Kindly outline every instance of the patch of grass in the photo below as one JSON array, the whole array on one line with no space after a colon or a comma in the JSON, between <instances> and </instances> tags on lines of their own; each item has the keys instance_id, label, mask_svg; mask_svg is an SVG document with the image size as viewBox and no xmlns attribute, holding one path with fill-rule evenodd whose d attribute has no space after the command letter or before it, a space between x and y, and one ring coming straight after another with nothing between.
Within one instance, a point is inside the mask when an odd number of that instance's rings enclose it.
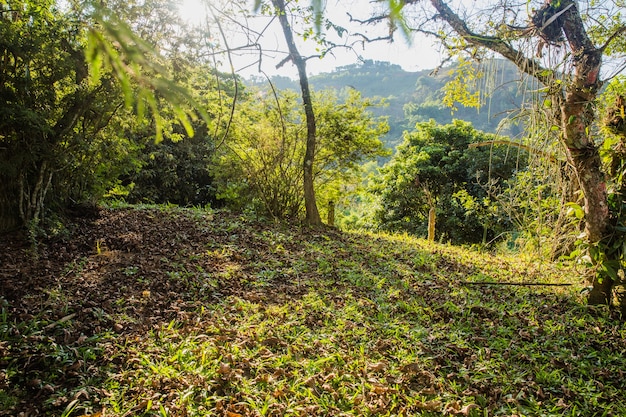
<instances>
[{"instance_id":1,"label":"patch of grass","mask_svg":"<svg viewBox=\"0 0 626 417\"><path fill-rule=\"evenodd\" d=\"M92 309L91 317L103 324L100 330L80 343L62 343L62 334L73 331L73 319L46 331L49 322L40 315L23 322L3 312L0 334L11 346L1 359L8 364L7 378L16 389L0 391L0 402L17 411L33 374L56 389L42 407L42 413L56 416L72 404L71 416L105 410L107 415L264 416L348 415L361 416L424 415L502 416L519 415L626 415L626 383L624 379L626 331L622 323L612 320L609 311L586 308L579 294L583 282L569 287L531 287L473 286L463 282L571 282L572 270L519 257L495 256L400 235L351 233L290 227L278 223L263 225L239 216L214 211L206 216L169 209L172 216L153 219L165 230L169 221L190 221L196 231L187 228L181 236L160 235L169 249L160 253L156 246L145 247L141 252L112 260L125 293L113 293L109 303ZM98 269L87 260L82 269L74 269L77 277L111 273L111 265L99 258ZM60 382L74 363L79 363L71 390ZM42 362L36 371L27 362L26 355ZM66 300L69 294L54 294L56 300Z\"/></svg>"}]
</instances>

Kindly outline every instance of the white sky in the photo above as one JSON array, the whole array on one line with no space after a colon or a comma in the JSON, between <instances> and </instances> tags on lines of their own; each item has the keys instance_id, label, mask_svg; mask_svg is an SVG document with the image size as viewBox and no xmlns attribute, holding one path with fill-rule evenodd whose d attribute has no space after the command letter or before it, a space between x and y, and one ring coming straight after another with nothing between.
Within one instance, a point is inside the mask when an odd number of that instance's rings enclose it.
<instances>
[{"instance_id":1,"label":"white sky","mask_svg":"<svg viewBox=\"0 0 626 417\"><path fill-rule=\"evenodd\" d=\"M439 64L441 59L430 39L415 39L410 46L400 33L396 33L396 38L394 42L381 41L356 47L356 51L348 51L344 49L337 49L333 51L333 55L327 55L323 59L315 58L307 60L307 70L310 75L332 71L335 67L353 64L358 62L357 54L366 59L391 62L400 65L407 71L414 71L434 68ZM350 25L346 12L346 5L352 4L351 14L356 18L364 19L370 17L362 11L363 6L367 7L367 3L360 2L360 7L357 2L329 0L324 14L334 22L343 26ZM263 57L263 70L270 75L281 75L295 78L297 74L294 65L289 62L279 69L274 67L285 57L284 53L275 52ZM260 41L265 50L269 51L273 50L286 51L284 39L279 23L276 19ZM183 18L191 22L203 22L205 14L205 8L201 0L185 0L181 2L180 11ZM235 70L242 75L246 76L258 74L258 66L254 65L241 71L241 69L253 63L259 56L254 54L233 55ZM361 32L372 38L383 35L386 30L383 24L378 27L353 25L355 31ZM317 54L310 42L304 43L301 39L297 39L299 50L304 57ZM258 24L260 28L265 25L269 18L259 16L253 24ZM242 41L233 36L229 41L229 46L232 48ZM333 31L325 35L332 36Z\"/></svg>"}]
</instances>

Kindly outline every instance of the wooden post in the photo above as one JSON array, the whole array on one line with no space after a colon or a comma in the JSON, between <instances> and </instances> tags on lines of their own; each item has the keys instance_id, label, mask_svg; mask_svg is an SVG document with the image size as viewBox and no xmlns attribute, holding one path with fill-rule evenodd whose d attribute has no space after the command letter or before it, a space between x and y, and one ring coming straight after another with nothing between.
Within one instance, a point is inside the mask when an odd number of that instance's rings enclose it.
<instances>
[{"instance_id":1,"label":"wooden post","mask_svg":"<svg viewBox=\"0 0 626 417\"><path fill-rule=\"evenodd\" d=\"M428 224L428 241L434 241L435 239L435 231L436 215L436 211L434 206L431 206L430 211L429 209Z\"/></svg>"},{"instance_id":2,"label":"wooden post","mask_svg":"<svg viewBox=\"0 0 626 417\"><path fill-rule=\"evenodd\" d=\"M334 227L335 217L335 203L334 201L330 201L329 203L327 220L327 224L332 227L333 225Z\"/></svg>"}]
</instances>

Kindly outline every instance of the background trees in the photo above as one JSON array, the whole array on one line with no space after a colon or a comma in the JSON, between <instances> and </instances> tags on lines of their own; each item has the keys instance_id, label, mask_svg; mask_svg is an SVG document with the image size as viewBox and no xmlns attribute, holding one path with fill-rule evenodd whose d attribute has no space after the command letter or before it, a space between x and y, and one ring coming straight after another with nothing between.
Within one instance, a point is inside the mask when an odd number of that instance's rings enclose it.
<instances>
[{"instance_id":1,"label":"background trees","mask_svg":"<svg viewBox=\"0 0 626 417\"><path fill-rule=\"evenodd\" d=\"M3 115L0 125L0 193L3 197L1 215L5 226L39 221L44 212L44 204L51 190L55 190L52 200L60 204L69 197L64 180L68 177L76 178L76 167L81 165L84 148L91 146L120 106L119 92L109 74L103 74L96 83L88 80L88 65L85 58L85 27L81 21L59 11L53 0L12 1L0 12L0 61L0 111Z\"/></svg>"},{"instance_id":2,"label":"background trees","mask_svg":"<svg viewBox=\"0 0 626 417\"><path fill-rule=\"evenodd\" d=\"M525 152L503 145L468 148L470 144L492 140L496 136L478 131L466 122L456 121L452 124L440 126L432 122L417 124L415 131L407 132L393 159L380 170L382 175L375 188L381 199L381 208L377 214L382 227L389 230L403 230L426 237L429 209L434 206L437 214L437 238L458 244L467 243L484 243L505 231L511 231L513 224L504 212L499 211L496 200L514 174L526 168L527 156Z\"/></svg>"},{"instance_id":3,"label":"background trees","mask_svg":"<svg viewBox=\"0 0 626 417\"><path fill-rule=\"evenodd\" d=\"M306 131L301 123L305 118L296 93L287 91L276 97L250 93L250 101L240 103L230 139L227 146L220 150L219 157L212 170L218 182L218 197L234 207L240 208L250 207L259 213L278 218L296 218L303 214L302 162L306 148L304 138ZM315 115L317 123L316 157L312 169L319 205L325 209L329 201L337 201L348 193L351 185L358 180L362 161L389 154L379 138L389 129L385 121L375 119L368 109L374 103L362 99L357 91L351 91L342 99L328 91L313 94Z\"/></svg>"}]
</instances>

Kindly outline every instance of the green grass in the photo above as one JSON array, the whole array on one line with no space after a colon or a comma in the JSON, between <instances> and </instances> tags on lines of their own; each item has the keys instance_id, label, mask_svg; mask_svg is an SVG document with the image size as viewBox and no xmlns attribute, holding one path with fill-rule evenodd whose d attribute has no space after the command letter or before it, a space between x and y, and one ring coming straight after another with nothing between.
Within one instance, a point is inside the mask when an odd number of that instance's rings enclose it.
<instances>
[{"instance_id":1,"label":"green grass","mask_svg":"<svg viewBox=\"0 0 626 417\"><path fill-rule=\"evenodd\" d=\"M148 286L156 277L145 271L137 257L116 266L129 284L127 296L113 309L96 311L105 323L119 323L130 330L116 334L107 326L77 347L58 343L64 326L71 330L72 319L53 328L55 334L42 330L51 323L38 316L25 321L9 316L5 305L0 326L3 343L12 345L2 359L6 377L24 389L29 382L15 374L26 366L22 355L35 354L47 367L38 376L42 385L58 386L68 367L79 362L74 391L50 394L45 411L54 416L76 399L72 415L99 413L122 416L320 416L466 415L471 416L561 416L626 415L626 357L626 331L623 324L612 319L609 311L585 306L579 290L585 285L568 269L515 256L495 256L400 235L344 233L333 230L314 230L277 224L264 225L236 216L213 212L209 217L168 210L175 219L187 218L205 231L204 240L176 248L167 259L160 261L162 281L180 290L167 294L171 320L154 320L141 331L129 331L146 316L157 290ZM511 287L462 285L462 281L571 282L572 287ZM23 398L24 390L4 387L0 394L0 405L10 408ZM71 295L54 293L57 302Z\"/></svg>"}]
</instances>

